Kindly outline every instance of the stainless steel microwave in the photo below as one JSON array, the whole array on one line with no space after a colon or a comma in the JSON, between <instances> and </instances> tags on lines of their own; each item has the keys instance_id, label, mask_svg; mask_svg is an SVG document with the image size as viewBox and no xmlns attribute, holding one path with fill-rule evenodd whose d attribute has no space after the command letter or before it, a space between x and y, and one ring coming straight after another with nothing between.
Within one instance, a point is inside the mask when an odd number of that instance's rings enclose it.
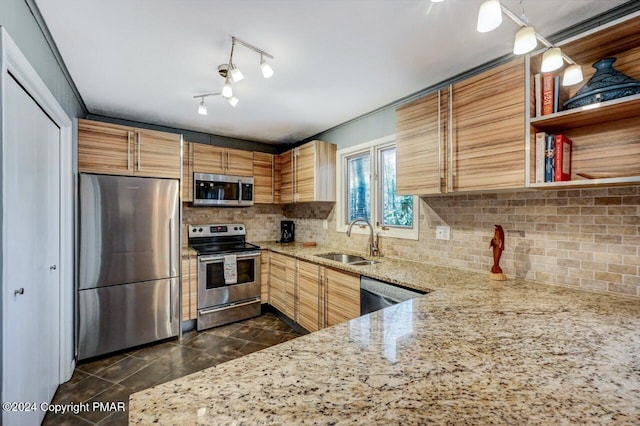
<instances>
[{"instance_id":1,"label":"stainless steel microwave","mask_svg":"<svg viewBox=\"0 0 640 426\"><path fill-rule=\"evenodd\" d=\"M231 207L250 206L254 204L254 181L253 177L212 174L194 173L193 182L193 205L198 206L227 206Z\"/></svg>"}]
</instances>

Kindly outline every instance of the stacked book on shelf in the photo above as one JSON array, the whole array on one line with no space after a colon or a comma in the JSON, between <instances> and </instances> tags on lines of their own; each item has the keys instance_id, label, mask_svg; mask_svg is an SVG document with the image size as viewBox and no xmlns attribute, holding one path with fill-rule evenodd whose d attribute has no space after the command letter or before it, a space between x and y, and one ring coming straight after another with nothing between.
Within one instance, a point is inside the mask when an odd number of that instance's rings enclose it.
<instances>
[{"instance_id":1,"label":"stacked book on shelf","mask_svg":"<svg viewBox=\"0 0 640 426\"><path fill-rule=\"evenodd\" d=\"M558 75L553 75L552 73L534 74L535 117L537 117L554 113L560 111L559 93L560 85L560 79Z\"/></svg>"},{"instance_id":2,"label":"stacked book on shelf","mask_svg":"<svg viewBox=\"0 0 640 426\"><path fill-rule=\"evenodd\" d=\"M538 132L535 136L535 182L539 183L565 181L571 180L571 156L573 143L569 138L562 134L552 134L544 132Z\"/></svg>"}]
</instances>

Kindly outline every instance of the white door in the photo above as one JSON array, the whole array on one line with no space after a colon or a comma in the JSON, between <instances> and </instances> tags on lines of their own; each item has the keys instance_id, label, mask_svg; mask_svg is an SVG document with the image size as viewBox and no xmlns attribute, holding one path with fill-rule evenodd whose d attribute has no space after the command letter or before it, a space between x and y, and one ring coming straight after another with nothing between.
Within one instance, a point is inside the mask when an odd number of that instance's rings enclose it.
<instances>
[{"instance_id":1,"label":"white door","mask_svg":"<svg viewBox=\"0 0 640 426\"><path fill-rule=\"evenodd\" d=\"M5 426L39 424L45 413L40 410L40 403L50 402L60 381L60 277L59 273L60 247L60 130L13 78L9 77L6 82L5 101L5 139L3 157L3 213L4 217L3 238L6 247L3 280L3 367L2 376L3 402L24 402L35 403L36 411L3 412L3 422Z\"/></svg>"}]
</instances>

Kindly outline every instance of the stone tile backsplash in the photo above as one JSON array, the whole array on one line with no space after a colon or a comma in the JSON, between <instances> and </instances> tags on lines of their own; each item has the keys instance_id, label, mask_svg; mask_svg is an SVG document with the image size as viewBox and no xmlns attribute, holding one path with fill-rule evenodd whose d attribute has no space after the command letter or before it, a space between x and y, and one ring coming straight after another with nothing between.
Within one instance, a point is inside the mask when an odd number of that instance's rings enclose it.
<instances>
[{"instance_id":1,"label":"stone tile backsplash","mask_svg":"<svg viewBox=\"0 0 640 426\"><path fill-rule=\"evenodd\" d=\"M606 188L542 191L523 191L426 197L420 200L420 233L418 241L394 239L382 236L380 245L383 255L477 271L489 271L492 263L492 250L488 247L494 231L494 224L502 225L506 234L506 241L500 264L508 277L519 277L546 283L640 297L640 186ZM337 248L366 252L368 236L357 234L348 239L345 234L336 232L335 216L333 211L328 215L329 231L323 230L321 219L296 219L296 239L300 241L310 240ZM439 225L451 226L451 239L447 241L435 240L435 228Z\"/></svg>"},{"instance_id":2,"label":"stone tile backsplash","mask_svg":"<svg viewBox=\"0 0 640 426\"><path fill-rule=\"evenodd\" d=\"M546 283L640 297L640 186L544 191L525 191L425 197L420 199L420 233L418 241L381 237L382 255L476 271L489 271L492 263L492 252L489 246L495 224L503 225L506 235L505 250L499 263L508 277L519 277ZM258 205L247 208L196 208L185 206L183 213L185 223L239 222L246 223L249 241L278 240L281 220L293 218L296 225L296 241L313 241L333 248L366 253L368 236L355 234L350 238L336 231L335 210L331 204L321 203L316 205L311 203L294 206ZM451 240L435 240L435 228L439 225L451 226ZM328 230L323 230L323 220L328 220Z\"/></svg>"}]
</instances>

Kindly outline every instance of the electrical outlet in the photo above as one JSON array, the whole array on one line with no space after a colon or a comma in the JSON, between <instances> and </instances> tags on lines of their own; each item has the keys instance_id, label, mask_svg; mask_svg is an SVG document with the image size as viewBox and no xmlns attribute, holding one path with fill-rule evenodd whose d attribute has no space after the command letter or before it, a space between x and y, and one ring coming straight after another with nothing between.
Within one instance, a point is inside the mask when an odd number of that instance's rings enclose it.
<instances>
[{"instance_id":1,"label":"electrical outlet","mask_svg":"<svg viewBox=\"0 0 640 426\"><path fill-rule=\"evenodd\" d=\"M436 229L436 239L441 240L450 240L450 227L448 226L437 226Z\"/></svg>"},{"instance_id":2,"label":"electrical outlet","mask_svg":"<svg viewBox=\"0 0 640 426\"><path fill-rule=\"evenodd\" d=\"M326 230L328 229L328 220L323 220L323 229Z\"/></svg>"}]
</instances>

